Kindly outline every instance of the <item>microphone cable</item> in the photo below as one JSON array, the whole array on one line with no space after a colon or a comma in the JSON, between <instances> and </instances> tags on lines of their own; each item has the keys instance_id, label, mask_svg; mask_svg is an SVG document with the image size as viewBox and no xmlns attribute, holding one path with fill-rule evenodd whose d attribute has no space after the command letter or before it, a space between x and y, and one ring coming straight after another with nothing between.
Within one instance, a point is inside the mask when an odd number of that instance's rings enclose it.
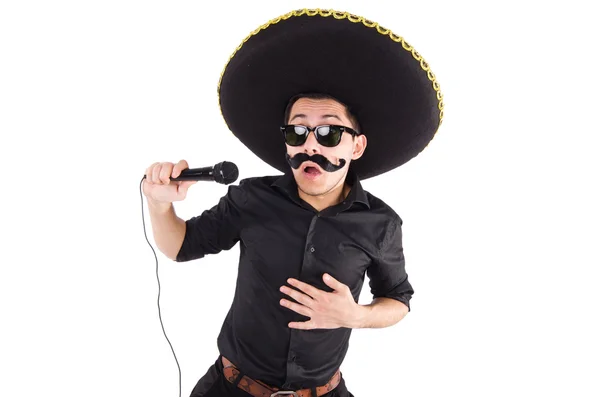
<instances>
[{"instance_id":1,"label":"microphone cable","mask_svg":"<svg viewBox=\"0 0 600 397\"><path fill-rule=\"evenodd\" d=\"M156 274L158 285L158 295L157 302L159 318L163 333L170 347L176 362L178 368L179 378L179 397L181 397L181 369L172 345L165 331L164 326L162 320L160 306L160 293L161 289L159 276L158 269L158 259L156 253L149 240L146 231L146 227L144 217L144 202L143 198L142 187L145 175L140 182L140 195L141 199L142 219L143 226L145 238L153 252L156 260Z\"/></svg>"}]
</instances>

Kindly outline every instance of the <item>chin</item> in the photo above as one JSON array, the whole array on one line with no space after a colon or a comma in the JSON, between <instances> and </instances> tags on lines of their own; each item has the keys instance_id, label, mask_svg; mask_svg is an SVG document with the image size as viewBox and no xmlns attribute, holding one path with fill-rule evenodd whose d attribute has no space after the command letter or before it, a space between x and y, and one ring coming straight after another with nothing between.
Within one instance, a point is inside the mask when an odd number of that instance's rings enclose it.
<instances>
[{"instance_id":1,"label":"chin","mask_svg":"<svg viewBox=\"0 0 600 397\"><path fill-rule=\"evenodd\" d=\"M313 196L318 196L326 194L331 188L331 187L327 185L326 181L321 180L315 181L305 180L301 180L298 184L299 188L306 194Z\"/></svg>"},{"instance_id":2,"label":"chin","mask_svg":"<svg viewBox=\"0 0 600 397\"><path fill-rule=\"evenodd\" d=\"M301 191L310 196L319 196L324 195L327 191L326 189L320 188L313 186L304 186L300 185L300 187Z\"/></svg>"}]
</instances>

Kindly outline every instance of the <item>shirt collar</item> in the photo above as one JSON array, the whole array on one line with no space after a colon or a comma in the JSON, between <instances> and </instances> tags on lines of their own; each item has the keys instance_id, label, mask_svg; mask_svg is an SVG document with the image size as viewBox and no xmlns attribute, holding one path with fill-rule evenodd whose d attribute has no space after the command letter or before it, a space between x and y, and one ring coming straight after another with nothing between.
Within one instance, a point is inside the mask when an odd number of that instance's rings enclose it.
<instances>
[{"instance_id":1,"label":"shirt collar","mask_svg":"<svg viewBox=\"0 0 600 397\"><path fill-rule=\"evenodd\" d=\"M344 203L343 210L349 208L356 202L363 204L366 208L370 208L370 206L366 191L364 190L360 181L352 166L350 166L348 173L346 177L346 182L352 187ZM298 187L291 169L275 179L271 186L279 188L283 190L295 201L303 201L299 198L298 191Z\"/></svg>"}]
</instances>

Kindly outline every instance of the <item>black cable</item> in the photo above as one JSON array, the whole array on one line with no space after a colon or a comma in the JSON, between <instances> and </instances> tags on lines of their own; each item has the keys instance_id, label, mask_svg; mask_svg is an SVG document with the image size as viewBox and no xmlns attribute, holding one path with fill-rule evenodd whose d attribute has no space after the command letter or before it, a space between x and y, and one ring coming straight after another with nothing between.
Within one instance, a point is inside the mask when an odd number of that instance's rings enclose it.
<instances>
[{"instance_id":1,"label":"black cable","mask_svg":"<svg viewBox=\"0 0 600 397\"><path fill-rule=\"evenodd\" d=\"M146 228L144 217L144 213L143 209L144 205L142 189L143 181L146 177L143 177L140 183L140 191L142 214L142 219L144 231L145 238L153 252L156 260L156 274L158 285L158 297L157 301L159 318L164 335L171 348L174 357L177 364L179 375L179 397L181 397L181 370L176 356L172 345L169 339L166 334L162 320L160 308L160 290L161 290L159 277L158 270L158 259L155 251L147 237Z\"/></svg>"}]
</instances>

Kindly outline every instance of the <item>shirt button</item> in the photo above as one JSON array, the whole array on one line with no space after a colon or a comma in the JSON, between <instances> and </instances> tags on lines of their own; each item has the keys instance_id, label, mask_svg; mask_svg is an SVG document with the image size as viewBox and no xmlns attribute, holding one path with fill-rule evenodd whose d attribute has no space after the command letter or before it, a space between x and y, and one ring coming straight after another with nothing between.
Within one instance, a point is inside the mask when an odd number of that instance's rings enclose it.
<instances>
[{"instance_id":1,"label":"shirt button","mask_svg":"<svg viewBox=\"0 0 600 397\"><path fill-rule=\"evenodd\" d=\"M311 253L314 253L315 252L315 248L313 247L311 247L310 250Z\"/></svg>"}]
</instances>

